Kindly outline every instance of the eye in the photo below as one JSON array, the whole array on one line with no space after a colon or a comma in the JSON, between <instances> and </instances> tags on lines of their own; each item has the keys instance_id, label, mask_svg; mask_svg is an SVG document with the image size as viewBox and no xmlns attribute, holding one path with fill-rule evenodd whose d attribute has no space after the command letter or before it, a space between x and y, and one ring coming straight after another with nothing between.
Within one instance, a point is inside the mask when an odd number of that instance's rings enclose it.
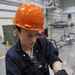
<instances>
[{"instance_id":1,"label":"eye","mask_svg":"<svg viewBox=\"0 0 75 75\"><path fill-rule=\"evenodd\" d=\"M32 35L27 35L27 37L32 37Z\"/></svg>"},{"instance_id":2,"label":"eye","mask_svg":"<svg viewBox=\"0 0 75 75\"><path fill-rule=\"evenodd\" d=\"M28 34L27 37L33 38L31 37L36 37L40 34L38 33L37 33L33 35L32 34Z\"/></svg>"}]
</instances>

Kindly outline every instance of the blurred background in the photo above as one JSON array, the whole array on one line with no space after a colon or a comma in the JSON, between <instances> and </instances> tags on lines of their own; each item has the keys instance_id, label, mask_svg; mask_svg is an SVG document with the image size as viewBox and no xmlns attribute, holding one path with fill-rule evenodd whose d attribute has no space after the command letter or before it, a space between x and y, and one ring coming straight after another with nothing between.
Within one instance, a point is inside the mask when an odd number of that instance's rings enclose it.
<instances>
[{"instance_id":1,"label":"blurred background","mask_svg":"<svg viewBox=\"0 0 75 75\"><path fill-rule=\"evenodd\" d=\"M15 44L18 39L18 37L15 32L15 26L12 22L11 20L14 18L16 10L18 9L18 7L25 3L31 3L35 4L40 7L41 7L42 10L44 14L44 24L45 28L48 28L48 36L47 38L51 41L53 42L54 46L56 47L59 52L59 55L63 62L64 67L68 72L69 75L75 75L75 58L74 60L75 53L75 49L74 51L75 47L74 48L75 44L74 45L75 38L75 25L74 27L75 23L75 0L0 0L0 75L6 75L5 72L5 61L4 63L5 59L4 60L5 56L5 55L9 48L14 44ZM54 73L50 70L52 74L51 75ZM53 41L51 40L55 40Z\"/></svg>"}]
</instances>

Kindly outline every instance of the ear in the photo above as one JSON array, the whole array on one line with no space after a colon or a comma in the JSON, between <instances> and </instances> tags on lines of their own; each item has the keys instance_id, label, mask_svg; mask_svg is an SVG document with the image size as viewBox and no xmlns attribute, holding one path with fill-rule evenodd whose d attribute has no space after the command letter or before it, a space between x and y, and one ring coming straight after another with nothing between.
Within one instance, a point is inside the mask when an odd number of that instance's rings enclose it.
<instances>
[{"instance_id":1,"label":"ear","mask_svg":"<svg viewBox=\"0 0 75 75\"><path fill-rule=\"evenodd\" d=\"M20 30L19 32L17 28L16 30L15 30L17 35L20 36Z\"/></svg>"}]
</instances>

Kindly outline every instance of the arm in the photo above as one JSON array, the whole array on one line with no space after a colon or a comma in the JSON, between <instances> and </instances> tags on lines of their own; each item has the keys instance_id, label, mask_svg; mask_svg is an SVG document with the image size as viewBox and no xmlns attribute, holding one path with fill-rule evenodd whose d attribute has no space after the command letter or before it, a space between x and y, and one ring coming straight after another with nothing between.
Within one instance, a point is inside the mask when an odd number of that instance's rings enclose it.
<instances>
[{"instance_id":1,"label":"arm","mask_svg":"<svg viewBox=\"0 0 75 75\"><path fill-rule=\"evenodd\" d=\"M68 75L64 69L62 67L62 62L60 58L58 57L59 53L58 52L51 42L49 41L45 38L44 38L42 43L46 45L44 45L45 49L45 54L47 61L47 62L51 69L53 69L55 75ZM42 40L42 39L41 38L41 40Z\"/></svg>"},{"instance_id":2,"label":"arm","mask_svg":"<svg viewBox=\"0 0 75 75\"><path fill-rule=\"evenodd\" d=\"M55 63L54 61L52 68L53 66L53 70L55 74L56 75L68 75L66 71L66 69L65 71L62 67L62 63L60 61L56 61Z\"/></svg>"},{"instance_id":3,"label":"arm","mask_svg":"<svg viewBox=\"0 0 75 75\"><path fill-rule=\"evenodd\" d=\"M62 63L60 61L56 61L55 63L54 61L52 68L53 66L53 69L54 73L59 72L57 71L62 70Z\"/></svg>"},{"instance_id":4,"label":"arm","mask_svg":"<svg viewBox=\"0 0 75 75\"><path fill-rule=\"evenodd\" d=\"M58 57L59 53L58 52L55 48L51 42L47 42L47 48L46 46L47 49L45 53L46 53L46 56L48 60L48 62L50 66L53 70L55 75L68 75L66 71L64 70L62 66L62 62L60 58Z\"/></svg>"}]
</instances>

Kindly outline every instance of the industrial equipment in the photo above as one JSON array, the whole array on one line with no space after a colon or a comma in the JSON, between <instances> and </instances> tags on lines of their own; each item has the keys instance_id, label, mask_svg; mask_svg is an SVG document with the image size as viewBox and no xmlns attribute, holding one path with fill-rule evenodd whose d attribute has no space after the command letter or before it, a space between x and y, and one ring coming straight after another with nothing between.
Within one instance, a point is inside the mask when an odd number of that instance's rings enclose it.
<instances>
[{"instance_id":1,"label":"industrial equipment","mask_svg":"<svg viewBox=\"0 0 75 75\"><path fill-rule=\"evenodd\" d=\"M4 39L4 43L6 43L7 40L9 43L10 44L15 44L15 43L18 39L18 37L15 32L15 25L4 25L2 26L3 28Z\"/></svg>"}]
</instances>

